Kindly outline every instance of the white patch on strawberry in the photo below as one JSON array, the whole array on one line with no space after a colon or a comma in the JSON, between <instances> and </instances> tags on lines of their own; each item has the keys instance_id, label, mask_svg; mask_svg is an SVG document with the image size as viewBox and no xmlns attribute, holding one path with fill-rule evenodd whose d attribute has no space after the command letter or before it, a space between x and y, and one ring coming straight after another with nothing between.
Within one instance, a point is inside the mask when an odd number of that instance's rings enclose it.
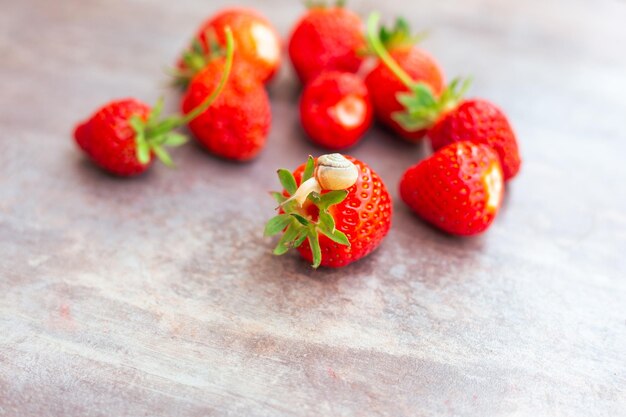
<instances>
[{"instance_id":1,"label":"white patch on strawberry","mask_svg":"<svg viewBox=\"0 0 626 417\"><path fill-rule=\"evenodd\" d=\"M503 178L502 173L498 166L494 162L483 177L483 181L488 198L486 204L488 208L494 211L498 209L501 201L503 189Z\"/></svg>"},{"instance_id":2,"label":"white patch on strawberry","mask_svg":"<svg viewBox=\"0 0 626 417\"><path fill-rule=\"evenodd\" d=\"M347 128L353 128L361 125L364 121L366 113L366 105L360 97L354 96L347 96L330 109L328 110L334 118L343 126Z\"/></svg>"},{"instance_id":3,"label":"white patch on strawberry","mask_svg":"<svg viewBox=\"0 0 626 417\"><path fill-rule=\"evenodd\" d=\"M280 56L280 47L279 42L274 33L268 26L260 23L254 23L251 28L251 34L254 39L258 56L263 60L269 63L274 63L278 61Z\"/></svg>"}]
</instances>

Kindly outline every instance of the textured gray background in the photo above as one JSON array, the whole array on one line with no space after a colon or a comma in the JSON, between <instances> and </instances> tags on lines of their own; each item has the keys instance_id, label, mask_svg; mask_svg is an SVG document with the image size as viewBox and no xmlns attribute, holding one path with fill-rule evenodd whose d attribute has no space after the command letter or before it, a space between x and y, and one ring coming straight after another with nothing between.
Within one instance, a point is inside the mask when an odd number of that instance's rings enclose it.
<instances>
[{"instance_id":1,"label":"textured gray background","mask_svg":"<svg viewBox=\"0 0 626 417\"><path fill-rule=\"evenodd\" d=\"M215 159L193 144L173 152L179 169L156 166L147 175L128 181L112 178L93 168L75 148L70 137L72 125L109 99L132 95L153 103L163 92L174 110L180 97L167 86L163 69L174 60L202 19L229 1L92 1L0 0L0 367L0 416L395 416L617 416L626 414L626 260L625 122L626 112L626 3L618 1L351 1L359 14L377 8L389 19L403 11L416 28L432 30L424 45L438 57L449 75L474 74L474 92L504 106L517 129L525 162L520 176L509 188L504 208L491 230L481 238L457 239L444 236L413 217L397 198L397 183L403 170L425 154L425 148L408 146L375 128L351 154L372 163L396 197L394 227L380 250L346 269L312 271L295 256L270 257L272 241L262 239L262 225L275 205L264 191L277 188L275 168L297 166L309 153L320 154L302 136L296 116L297 85L288 64L271 88L274 123L268 147L254 163L239 165ZM242 2L260 8L285 35L303 9L297 1Z\"/></svg>"}]
</instances>

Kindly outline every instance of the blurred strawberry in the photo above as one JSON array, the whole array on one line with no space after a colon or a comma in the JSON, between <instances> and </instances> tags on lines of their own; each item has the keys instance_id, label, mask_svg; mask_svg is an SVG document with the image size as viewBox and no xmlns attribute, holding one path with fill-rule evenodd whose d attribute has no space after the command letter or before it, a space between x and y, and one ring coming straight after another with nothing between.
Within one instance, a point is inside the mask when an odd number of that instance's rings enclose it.
<instances>
[{"instance_id":1,"label":"blurred strawberry","mask_svg":"<svg viewBox=\"0 0 626 417\"><path fill-rule=\"evenodd\" d=\"M225 40L224 28L228 26L232 30L236 46L235 61L245 62L251 66L250 74L263 83L269 82L279 69L281 58L281 41L277 32L270 22L257 12L251 9L241 8L229 8L221 11L202 24L193 40L189 49L185 51L179 63L177 72L177 80L180 85L186 86L194 75L200 71L215 57L223 56L223 47Z\"/></svg>"},{"instance_id":2,"label":"blurred strawberry","mask_svg":"<svg viewBox=\"0 0 626 417\"><path fill-rule=\"evenodd\" d=\"M300 117L303 128L314 143L330 149L342 149L352 146L358 142L371 125L373 113L368 91L363 81L356 74L332 71L323 73L308 83L303 92L300 102Z\"/></svg>"},{"instance_id":3,"label":"blurred strawberry","mask_svg":"<svg viewBox=\"0 0 626 417\"><path fill-rule=\"evenodd\" d=\"M308 11L298 22L292 32L289 42L288 50L294 68L302 83L305 84L324 71L338 71L354 73L358 71L364 59L363 52L366 46L363 34L363 25L359 16L343 7L343 2L339 2L334 6L326 6L324 2L310 2Z\"/></svg>"}]
</instances>

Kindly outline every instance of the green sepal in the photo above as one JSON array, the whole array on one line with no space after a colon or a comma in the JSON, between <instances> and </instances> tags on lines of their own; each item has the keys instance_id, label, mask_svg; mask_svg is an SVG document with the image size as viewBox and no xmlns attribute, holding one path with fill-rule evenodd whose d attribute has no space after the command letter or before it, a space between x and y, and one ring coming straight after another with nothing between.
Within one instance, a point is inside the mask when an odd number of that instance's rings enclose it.
<instances>
[{"instance_id":1,"label":"green sepal","mask_svg":"<svg viewBox=\"0 0 626 417\"><path fill-rule=\"evenodd\" d=\"M299 235L300 236L297 236L293 243L293 247L296 248L302 245L307 238L308 236L308 230L306 229L302 229Z\"/></svg>"},{"instance_id":2,"label":"green sepal","mask_svg":"<svg viewBox=\"0 0 626 417\"><path fill-rule=\"evenodd\" d=\"M311 222L301 215L296 213L290 213L290 215L294 217L301 225L305 226L309 226L311 223Z\"/></svg>"},{"instance_id":3,"label":"green sepal","mask_svg":"<svg viewBox=\"0 0 626 417\"><path fill-rule=\"evenodd\" d=\"M183 66L182 68L176 68L169 71L174 78L174 84L182 89L186 89L191 80L194 76L208 65L208 63L216 59L226 56L226 48L218 43L216 34L213 28L204 33L204 43L198 37L194 37L187 50L183 52L181 59Z\"/></svg>"},{"instance_id":4,"label":"green sepal","mask_svg":"<svg viewBox=\"0 0 626 417\"><path fill-rule=\"evenodd\" d=\"M173 161L164 147L175 147L186 143L187 139L184 135L170 131L176 125L172 124L179 118L172 116L160 120L164 105L163 99L159 98L147 117L145 121L135 114L129 118L129 124L135 132L136 156L137 160L143 165L149 164L154 154L163 164L169 167L174 167Z\"/></svg>"},{"instance_id":5,"label":"green sepal","mask_svg":"<svg viewBox=\"0 0 626 417\"><path fill-rule=\"evenodd\" d=\"M282 187L290 194L288 195L293 195L297 189L297 185L294 177L292 173L285 169L280 169L277 171Z\"/></svg>"},{"instance_id":6,"label":"green sepal","mask_svg":"<svg viewBox=\"0 0 626 417\"><path fill-rule=\"evenodd\" d=\"M467 79L455 78L437 98L428 84L421 82L415 83L410 87L410 91L398 93L396 97L399 102L404 106L404 110L392 113L392 118L406 130L411 132L429 128L434 125L441 115L457 107L471 84L471 79Z\"/></svg>"},{"instance_id":7,"label":"green sepal","mask_svg":"<svg viewBox=\"0 0 626 417\"><path fill-rule=\"evenodd\" d=\"M397 17L393 27L387 28L389 27L381 26L379 33L379 37L382 43L387 50L390 50L412 46L420 42L427 37L427 33L423 32L412 34L410 26L407 20L402 17Z\"/></svg>"},{"instance_id":8,"label":"green sepal","mask_svg":"<svg viewBox=\"0 0 626 417\"><path fill-rule=\"evenodd\" d=\"M313 262L312 267L315 269L320 266L322 260L321 249L319 241L319 237L317 233L311 232L308 237L309 244L312 252L312 256Z\"/></svg>"},{"instance_id":9,"label":"green sepal","mask_svg":"<svg viewBox=\"0 0 626 417\"><path fill-rule=\"evenodd\" d=\"M284 203L287 199L282 193L276 192L270 192L270 195L275 199L278 204L280 204Z\"/></svg>"},{"instance_id":10,"label":"green sepal","mask_svg":"<svg viewBox=\"0 0 626 417\"><path fill-rule=\"evenodd\" d=\"M265 227L264 236L268 237L273 236L279 233L285 229L292 221L292 217L287 214L279 214L268 221Z\"/></svg>"},{"instance_id":11,"label":"green sepal","mask_svg":"<svg viewBox=\"0 0 626 417\"><path fill-rule=\"evenodd\" d=\"M318 215L316 221L309 215L309 211L302 209L294 199L284 204L289 199L283 193L277 192L270 193L279 204L283 212L266 222L264 236L272 236L285 230L273 252L276 255L282 255L292 248L296 248L302 245L308 239L311 248L314 268L318 268L321 263L321 250L319 240L319 233L323 234L333 241L341 245L350 246L350 242L344 233L336 229L334 219L328 210L334 205L343 202L348 194L348 190L338 190L320 194L312 191L307 198L309 202L318 207ZM297 184L292 172L280 168L277 172L281 184L290 197L297 191ZM315 167L314 158L309 157L303 173L302 183L307 176L311 177Z\"/></svg>"},{"instance_id":12,"label":"green sepal","mask_svg":"<svg viewBox=\"0 0 626 417\"><path fill-rule=\"evenodd\" d=\"M335 223L333 218L328 212L324 211L325 212L320 212L318 225L319 231L335 242L346 246L350 246L350 242L345 234L335 228Z\"/></svg>"},{"instance_id":13,"label":"green sepal","mask_svg":"<svg viewBox=\"0 0 626 417\"><path fill-rule=\"evenodd\" d=\"M153 126L157 124L162 113L164 106L164 99L161 95L153 107L146 122L146 126Z\"/></svg>"},{"instance_id":14,"label":"green sepal","mask_svg":"<svg viewBox=\"0 0 626 417\"><path fill-rule=\"evenodd\" d=\"M136 135L137 147L137 158L139 162L143 165L149 164L151 157L150 152L150 148L148 144L143 137L143 133L139 133Z\"/></svg>"},{"instance_id":15,"label":"green sepal","mask_svg":"<svg viewBox=\"0 0 626 417\"><path fill-rule=\"evenodd\" d=\"M305 167L302 177L301 182L305 182L313 176L315 168L315 159L311 156L309 156L307 161Z\"/></svg>"},{"instance_id":16,"label":"green sepal","mask_svg":"<svg viewBox=\"0 0 626 417\"><path fill-rule=\"evenodd\" d=\"M174 132L170 132L164 135L163 136L163 140L162 144L169 147L175 147L180 146L184 144L188 141L188 139L185 135L178 133Z\"/></svg>"},{"instance_id":17,"label":"green sepal","mask_svg":"<svg viewBox=\"0 0 626 417\"><path fill-rule=\"evenodd\" d=\"M320 200L317 206L322 210L327 210L331 206L342 202L346 198L348 194L348 190L333 190L321 195Z\"/></svg>"},{"instance_id":18,"label":"green sepal","mask_svg":"<svg viewBox=\"0 0 626 417\"><path fill-rule=\"evenodd\" d=\"M350 246L350 243L346 235L342 232L338 230L336 230L332 233L328 233L323 230L319 230L330 239L335 242L342 245L349 246Z\"/></svg>"},{"instance_id":19,"label":"green sepal","mask_svg":"<svg viewBox=\"0 0 626 417\"><path fill-rule=\"evenodd\" d=\"M157 158L165 165L170 168L174 166L174 164L168 152L161 146L154 146L153 145L152 150Z\"/></svg>"},{"instance_id":20,"label":"green sepal","mask_svg":"<svg viewBox=\"0 0 626 417\"><path fill-rule=\"evenodd\" d=\"M317 205L320 203L321 199L321 195L319 193L312 191L307 197L308 201L309 200L316 205Z\"/></svg>"},{"instance_id":21,"label":"green sepal","mask_svg":"<svg viewBox=\"0 0 626 417\"><path fill-rule=\"evenodd\" d=\"M285 232L281 238L278 244L274 250L274 255L281 255L285 253L290 249L294 247L293 245L298 238L301 230L296 224L293 220L292 222L287 228Z\"/></svg>"}]
</instances>

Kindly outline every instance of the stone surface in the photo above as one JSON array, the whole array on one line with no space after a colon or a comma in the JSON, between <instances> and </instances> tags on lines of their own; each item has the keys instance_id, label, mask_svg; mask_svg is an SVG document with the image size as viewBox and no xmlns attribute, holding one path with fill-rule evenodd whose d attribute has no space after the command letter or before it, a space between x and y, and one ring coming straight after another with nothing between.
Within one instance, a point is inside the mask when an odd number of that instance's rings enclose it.
<instances>
[{"instance_id":1,"label":"stone surface","mask_svg":"<svg viewBox=\"0 0 626 417\"><path fill-rule=\"evenodd\" d=\"M156 166L146 175L129 181L112 178L89 165L71 142L72 125L109 99L131 95L152 102L163 93L173 111L179 100L162 69L172 63L200 21L227 1L0 1L0 127L0 416L395 416L617 416L626 414L626 203L625 178L626 57L619 48L626 43L626 3L608 0L500 2L487 0L455 2L351 1L361 15L377 7L387 18L402 13L418 28L432 29L424 45L438 57L449 74L474 74L473 93L492 99L508 111L521 140L524 164L520 177L509 187L504 209L489 233L474 239L454 239L437 232L414 218L398 199L397 184L402 171L427 153L425 146L412 147L375 128L351 154L370 162L384 179L396 200L394 226L380 250L346 269L313 271L295 256L271 257L272 240L262 239L262 225L274 207L265 190L276 189L275 168L296 166L309 154L322 153L303 138L297 119L298 86L287 64L271 88L274 122L268 147L255 162L239 165L215 159L193 144L173 152L179 169ZM262 10L285 36L303 8L296 1L245 2Z\"/></svg>"}]
</instances>

